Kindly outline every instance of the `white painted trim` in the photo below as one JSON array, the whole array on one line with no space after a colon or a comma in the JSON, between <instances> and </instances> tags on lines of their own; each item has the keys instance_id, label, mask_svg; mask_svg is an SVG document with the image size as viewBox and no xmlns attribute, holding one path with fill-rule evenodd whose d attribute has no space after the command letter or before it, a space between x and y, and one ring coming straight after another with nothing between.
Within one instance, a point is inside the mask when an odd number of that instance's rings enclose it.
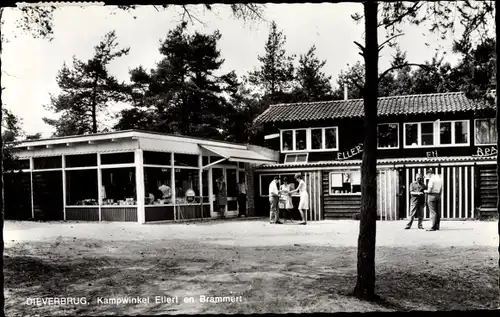
<instances>
[{"instance_id":1,"label":"white painted trim","mask_svg":"<svg viewBox=\"0 0 500 317\"><path fill-rule=\"evenodd\" d=\"M62 171L62 168L54 168L52 169L33 169L33 172L43 172L58 171Z\"/></svg>"},{"instance_id":2,"label":"white painted trim","mask_svg":"<svg viewBox=\"0 0 500 317\"><path fill-rule=\"evenodd\" d=\"M101 160L101 154L99 153L97 153L97 163L98 171L97 169L98 176L98 180L97 184L98 188L98 207L99 207L98 211L99 221L102 221L102 207L103 203L102 196L102 186L103 188L102 179Z\"/></svg>"},{"instance_id":3,"label":"white painted trim","mask_svg":"<svg viewBox=\"0 0 500 317\"><path fill-rule=\"evenodd\" d=\"M96 166L92 166L90 167L69 167L71 168L65 167L64 170L66 171L70 171L87 170L95 170L99 168Z\"/></svg>"},{"instance_id":4,"label":"white painted trim","mask_svg":"<svg viewBox=\"0 0 500 317\"><path fill-rule=\"evenodd\" d=\"M135 167L135 163L127 163L125 164L108 164L110 165L104 164L105 165L101 164L100 167L102 169L107 169L124 168L131 168Z\"/></svg>"},{"instance_id":5,"label":"white painted trim","mask_svg":"<svg viewBox=\"0 0 500 317\"><path fill-rule=\"evenodd\" d=\"M459 218L462 218L462 190L463 192L462 183L462 167L458 167L459 179L459 192L458 190L459 196L459 208L458 210L459 214Z\"/></svg>"},{"instance_id":6,"label":"white painted trim","mask_svg":"<svg viewBox=\"0 0 500 317\"><path fill-rule=\"evenodd\" d=\"M280 137L280 133L276 133L272 134L266 135L264 137L264 140L268 140L278 138Z\"/></svg>"},{"instance_id":7,"label":"white painted trim","mask_svg":"<svg viewBox=\"0 0 500 317\"><path fill-rule=\"evenodd\" d=\"M174 210L174 221L178 220L177 219L177 213L178 209L176 207L177 204L176 199L176 193L175 174L175 170L171 170L173 171L169 174L171 174L171 183L172 199ZM173 169L174 165L174 153L172 152L170 153L171 157L171 165L172 169Z\"/></svg>"},{"instance_id":8,"label":"white painted trim","mask_svg":"<svg viewBox=\"0 0 500 317\"><path fill-rule=\"evenodd\" d=\"M203 156L201 152L200 153L198 157L199 177L199 188L200 206L201 218L203 221L203 167Z\"/></svg>"},{"instance_id":9,"label":"white painted trim","mask_svg":"<svg viewBox=\"0 0 500 317\"><path fill-rule=\"evenodd\" d=\"M143 149L136 149L134 154L135 158L135 171L136 191L137 213L137 219L138 223L143 224L146 222L145 217L145 189L143 161Z\"/></svg>"},{"instance_id":10,"label":"white painted trim","mask_svg":"<svg viewBox=\"0 0 500 317\"><path fill-rule=\"evenodd\" d=\"M65 155L64 154L61 156L62 162L62 180L63 198L63 220L67 221L66 220L66 202L67 204L66 197L66 190L67 190L65 165L66 165Z\"/></svg>"},{"instance_id":11,"label":"white painted trim","mask_svg":"<svg viewBox=\"0 0 500 317\"><path fill-rule=\"evenodd\" d=\"M475 186L476 188L475 179L475 169L473 166L471 169L471 184L472 182L471 191L471 203L472 213L471 218L473 218L474 220L475 206Z\"/></svg>"},{"instance_id":12,"label":"white painted trim","mask_svg":"<svg viewBox=\"0 0 500 317\"><path fill-rule=\"evenodd\" d=\"M228 159L226 158L222 158L224 159L220 159L212 163L208 162L210 163L204 166L202 166L202 169L206 169L226 160Z\"/></svg>"},{"instance_id":13,"label":"white painted trim","mask_svg":"<svg viewBox=\"0 0 500 317\"><path fill-rule=\"evenodd\" d=\"M470 184L467 182L469 182L468 175L468 171L469 169L466 165L465 170L465 206L464 210L466 217L468 214L468 195Z\"/></svg>"},{"instance_id":14,"label":"white painted trim","mask_svg":"<svg viewBox=\"0 0 500 317\"><path fill-rule=\"evenodd\" d=\"M456 185L456 168L458 167L453 167L453 181L455 185L454 185L453 198L453 218L456 218L456 198L457 194Z\"/></svg>"},{"instance_id":15,"label":"white painted trim","mask_svg":"<svg viewBox=\"0 0 500 317\"><path fill-rule=\"evenodd\" d=\"M476 126L476 122L482 120L493 120L496 118L476 118L478 119L474 119L474 126L471 128L473 131L474 146L496 146L497 144L498 143L482 144L478 144L476 141L476 132L477 134ZM496 130L495 127L495 125L493 125L493 129ZM498 136L497 134L497 138L498 140Z\"/></svg>"},{"instance_id":16,"label":"white painted trim","mask_svg":"<svg viewBox=\"0 0 500 317\"><path fill-rule=\"evenodd\" d=\"M147 164L143 164L143 167L154 168L163 168L161 169L166 168L170 169L173 167L170 165L157 165Z\"/></svg>"},{"instance_id":17,"label":"white painted trim","mask_svg":"<svg viewBox=\"0 0 500 317\"><path fill-rule=\"evenodd\" d=\"M33 173L34 161L32 157L30 159L29 157L30 165L30 183L31 201L32 217L33 219L35 218L34 205L34 197L33 178Z\"/></svg>"},{"instance_id":18,"label":"white painted trim","mask_svg":"<svg viewBox=\"0 0 500 317\"><path fill-rule=\"evenodd\" d=\"M377 135L378 137L378 127L381 125L389 125L396 124L397 126L397 143L396 147L390 147L386 148L382 147L379 147L379 138L377 137L377 149L384 150L388 150L399 149L400 147L399 140L400 130L400 126L398 122L394 122L392 123L379 123L377 126Z\"/></svg>"},{"instance_id":19,"label":"white painted trim","mask_svg":"<svg viewBox=\"0 0 500 317\"><path fill-rule=\"evenodd\" d=\"M307 128L285 129L280 129L280 150L283 154L287 153L306 152L304 151L315 152L334 152L339 150L339 131L338 126L329 126L327 127L311 127ZM311 150L311 146L312 142L311 137L311 129L317 130L318 129L322 129L322 149ZM306 130L306 148L301 150L296 149L296 132L301 130ZM336 144L336 148L326 148L326 129L335 129ZM292 131L292 150L283 150L283 132L287 131Z\"/></svg>"},{"instance_id":20,"label":"white painted trim","mask_svg":"<svg viewBox=\"0 0 500 317\"><path fill-rule=\"evenodd\" d=\"M451 207L450 196L450 187L449 189L450 182L451 168L449 167L447 167L447 180L446 184L448 188L447 189L447 218L450 218L450 211Z\"/></svg>"},{"instance_id":21,"label":"white painted trim","mask_svg":"<svg viewBox=\"0 0 500 317\"><path fill-rule=\"evenodd\" d=\"M96 208L100 207L97 205L66 205L66 208L72 209L70 208Z\"/></svg>"},{"instance_id":22,"label":"white painted trim","mask_svg":"<svg viewBox=\"0 0 500 317\"><path fill-rule=\"evenodd\" d=\"M103 205L100 207L105 208L137 208L137 205Z\"/></svg>"}]
</instances>

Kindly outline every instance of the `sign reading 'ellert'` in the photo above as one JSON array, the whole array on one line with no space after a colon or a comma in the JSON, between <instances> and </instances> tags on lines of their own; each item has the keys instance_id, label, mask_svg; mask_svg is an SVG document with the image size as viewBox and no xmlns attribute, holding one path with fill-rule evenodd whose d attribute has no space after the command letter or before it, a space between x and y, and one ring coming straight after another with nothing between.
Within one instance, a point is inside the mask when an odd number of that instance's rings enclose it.
<instances>
[{"instance_id":1,"label":"sign reading 'ellert'","mask_svg":"<svg viewBox=\"0 0 500 317\"><path fill-rule=\"evenodd\" d=\"M352 148L348 151L340 152L337 153L337 159L340 160L345 160L355 156L363 151L363 145L361 144L358 145Z\"/></svg>"}]
</instances>

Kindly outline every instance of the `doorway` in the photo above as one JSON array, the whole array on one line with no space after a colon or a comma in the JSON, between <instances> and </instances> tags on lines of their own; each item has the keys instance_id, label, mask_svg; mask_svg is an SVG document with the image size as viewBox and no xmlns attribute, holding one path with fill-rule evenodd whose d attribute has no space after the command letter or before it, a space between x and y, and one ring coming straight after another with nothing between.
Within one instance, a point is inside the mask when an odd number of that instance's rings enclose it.
<instances>
[{"instance_id":1,"label":"doorway","mask_svg":"<svg viewBox=\"0 0 500 317\"><path fill-rule=\"evenodd\" d=\"M213 190L212 201L213 209L216 217L220 216L218 211L217 200L217 179L222 176L224 181L226 184L227 200L227 204L225 208L225 215L226 217L238 215L238 206L237 202L238 190L238 169L235 167L212 167L212 186Z\"/></svg>"}]
</instances>

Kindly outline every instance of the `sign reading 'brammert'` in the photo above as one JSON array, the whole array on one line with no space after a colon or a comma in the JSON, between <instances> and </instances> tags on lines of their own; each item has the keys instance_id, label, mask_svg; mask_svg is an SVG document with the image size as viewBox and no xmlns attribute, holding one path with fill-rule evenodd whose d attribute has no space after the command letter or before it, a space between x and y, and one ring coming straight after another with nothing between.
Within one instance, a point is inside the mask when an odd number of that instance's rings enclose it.
<instances>
[{"instance_id":1,"label":"sign reading 'brammert'","mask_svg":"<svg viewBox=\"0 0 500 317\"><path fill-rule=\"evenodd\" d=\"M337 153L337 159L340 160L345 160L351 158L355 156L363 151L363 144L360 144L352 148L348 151L340 152Z\"/></svg>"}]
</instances>

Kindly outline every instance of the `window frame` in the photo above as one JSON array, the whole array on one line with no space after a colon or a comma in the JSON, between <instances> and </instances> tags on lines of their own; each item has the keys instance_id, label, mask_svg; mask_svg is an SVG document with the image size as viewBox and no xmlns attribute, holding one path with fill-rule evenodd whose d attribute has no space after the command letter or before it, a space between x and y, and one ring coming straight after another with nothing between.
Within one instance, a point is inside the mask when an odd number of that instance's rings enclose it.
<instances>
[{"instance_id":1,"label":"window frame","mask_svg":"<svg viewBox=\"0 0 500 317\"><path fill-rule=\"evenodd\" d=\"M448 147L466 147L470 146L470 139L471 135L470 130L470 121L467 119L462 119L458 120L442 120L430 121L408 122L403 122L403 148L408 149L425 148ZM455 144L455 122L467 122L468 128L467 139L467 143L463 143ZM451 131L452 135L452 144L441 144L440 139L440 124L443 123L448 123L448 122L452 123L452 127ZM421 124L432 123L433 125L433 145L422 145L422 139ZM417 145L415 146L406 144L406 125L412 125L417 124Z\"/></svg>"},{"instance_id":2,"label":"window frame","mask_svg":"<svg viewBox=\"0 0 500 317\"><path fill-rule=\"evenodd\" d=\"M497 145L497 143L493 143L485 144L477 143L476 140L476 136L477 132L476 127L476 123L477 121L486 120L491 121L497 119L493 117L491 118L480 118L474 119L474 125L473 129L474 133L474 146L493 146ZM498 133L497 135L497 142L498 140Z\"/></svg>"},{"instance_id":3,"label":"window frame","mask_svg":"<svg viewBox=\"0 0 500 317\"><path fill-rule=\"evenodd\" d=\"M393 122L391 123L379 123L377 126L377 149L384 150L399 149L400 147L399 139L400 135L400 126L398 122ZM379 135L378 131L378 127L381 125L393 125L394 123L397 127L397 145L394 147L380 147L379 144L379 139L378 135Z\"/></svg>"},{"instance_id":4,"label":"window frame","mask_svg":"<svg viewBox=\"0 0 500 317\"><path fill-rule=\"evenodd\" d=\"M361 174L361 169L359 168L352 168L350 169L345 169L333 170L328 173L328 190L329 196L360 196L361 194L361 190L360 192L352 193L336 193L332 192L332 185L331 181L332 177L332 174L340 174L349 173L357 171ZM352 184L351 186L351 191L352 189Z\"/></svg>"},{"instance_id":5,"label":"window frame","mask_svg":"<svg viewBox=\"0 0 500 317\"><path fill-rule=\"evenodd\" d=\"M328 126L324 127L312 127L306 128L284 129L280 129L280 149L281 153L300 153L305 151L310 152L334 152L339 151L339 130L338 126ZM296 147L296 131L302 131L306 130L306 148L299 151ZM321 130L322 140L322 145L321 149L312 149L312 130ZM336 147L329 149L326 148L326 129L335 129L336 133L335 135L336 137L335 141ZM284 150L283 133L288 131L292 131L292 150Z\"/></svg>"},{"instance_id":6,"label":"window frame","mask_svg":"<svg viewBox=\"0 0 500 317\"><path fill-rule=\"evenodd\" d=\"M304 163L308 163L308 157L309 153L305 152L301 152L299 153L289 153L285 154L284 163L282 164L287 164ZM305 161L303 161L297 162L297 157L301 155L305 155L306 156ZM296 156L295 161L293 162L286 162L289 156Z\"/></svg>"}]
</instances>

